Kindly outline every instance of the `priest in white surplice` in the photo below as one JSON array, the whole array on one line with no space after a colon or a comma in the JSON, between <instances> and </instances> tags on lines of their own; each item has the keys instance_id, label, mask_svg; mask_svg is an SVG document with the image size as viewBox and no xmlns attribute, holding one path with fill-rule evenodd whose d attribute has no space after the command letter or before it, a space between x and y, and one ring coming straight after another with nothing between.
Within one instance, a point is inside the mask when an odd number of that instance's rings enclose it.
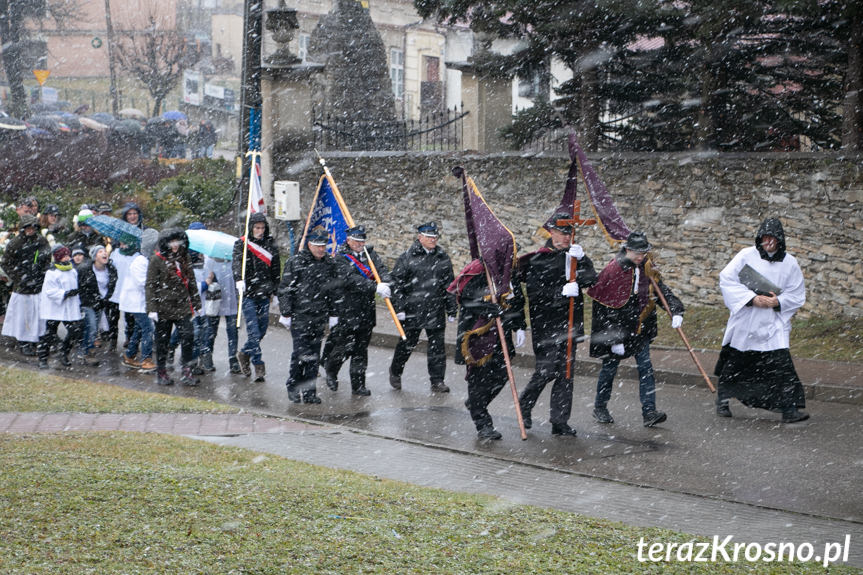
<instances>
[{"instance_id":1,"label":"priest in white surplice","mask_svg":"<svg viewBox=\"0 0 863 575\"><path fill-rule=\"evenodd\" d=\"M805 302L804 277L795 257L786 252L785 236L781 222L775 218L768 218L760 226L755 238L755 246L742 249L720 273L720 286L725 304L730 313L723 340L722 349L715 373L719 378L717 402L717 416L732 417L728 399L736 398L747 406L781 412L784 424L807 420L809 415L799 410L805 407L804 391L793 364L789 349L791 318Z\"/></svg>"}]
</instances>

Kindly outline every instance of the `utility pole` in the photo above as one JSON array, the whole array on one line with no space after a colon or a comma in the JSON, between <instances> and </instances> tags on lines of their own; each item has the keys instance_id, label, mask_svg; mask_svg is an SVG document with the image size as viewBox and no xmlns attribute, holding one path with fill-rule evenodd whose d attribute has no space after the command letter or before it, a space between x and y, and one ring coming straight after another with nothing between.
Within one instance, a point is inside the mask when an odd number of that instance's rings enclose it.
<instances>
[{"instance_id":1,"label":"utility pole","mask_svg":"<svg viewBox=\"0 0 863 575\"><path fill-rule=\"evenodd\" d=\"M114 39L111 13L110 0L105 0L106 35L110 82L109 91L111 99L112 113L116 118L119 108L116 82L115 59L114 52Z\"/></svg>"},{"instance_id":2,"label":"utility pole","mask_svg":"<svg viewBox=\"0 0 863 575\"><path fill-rule=\"evenodd\" d=\"M237 191L235 204L237 212L236 222L239 230L241 219L241 212L246 203L242 201L244 194L248 189L251 160L245 156L249 150L260 149L261 135L261 61L263 18L263 0L244 0L244 30L241 81L240 124L238 147L238 158L242 158L242 169Z\"/></svg>"}]
</instances>

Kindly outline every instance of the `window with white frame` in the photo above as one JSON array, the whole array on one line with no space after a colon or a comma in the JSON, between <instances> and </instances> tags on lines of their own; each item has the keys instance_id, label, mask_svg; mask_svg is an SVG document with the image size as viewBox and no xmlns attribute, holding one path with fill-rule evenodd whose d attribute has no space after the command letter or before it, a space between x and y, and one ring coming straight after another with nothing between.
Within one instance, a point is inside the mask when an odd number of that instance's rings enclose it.
<instances>
[{"instance_id":1,"label":"window with white frame","mask_svg":"<svg viewBox=\"0 0 863 575\"><path fill-rule=\"evenodd\" d=\"M390 76L392 84L392 90L395 98L399 100L403 99L404 95L404 52L400 49L390 48Z\"/></svg>"},{"instance_id":2,"label":"window with white frame","mask_svg":"<svg viewBox=\"0 0 863 575\"><path fill-rule=\"evenodd\" d=\"M310 34L306 34L300 33L298 36L298 56L302 62L307 62L310 40Z\"/></svg>"}]
</instances>

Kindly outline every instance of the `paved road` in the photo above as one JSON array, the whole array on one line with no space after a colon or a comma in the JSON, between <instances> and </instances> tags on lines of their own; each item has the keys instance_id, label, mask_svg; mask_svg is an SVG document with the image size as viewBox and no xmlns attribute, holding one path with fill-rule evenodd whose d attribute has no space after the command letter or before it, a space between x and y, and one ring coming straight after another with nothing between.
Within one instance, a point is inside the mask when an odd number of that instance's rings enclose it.
<instances>
[{"instance_id":1,"label":"paved road","mask_svg":"<svg viewBox=\"0 0 863 575\"><path fill-rule=\"evenodd\" d=\"M733 405L734 419L718 419L713 413L713 396L698 386L664 385L658 389L658 406L669 413L669 421L656 429L642 428L635 381L618 381L610 405L616 424L604 427L590 420L595 379L577 376L572 424L580 431L577 438L551 437L546 390L534 411L534 426L525 442L520 440L510 392L506 389L492 405L492 414L504 440L487 444L480 443L462 403L466 395L462 368L449 363L447 377L452 394L431 394L425 370L425 356L418 354L408 363L402 391L392 390L386 381L391 349L375 347L370 350L369 377L370 398L354 398L346 388L333 393L319 383L322 405L310 406L288 403L284 386L291 346L288 332L275 326L264 340L269 379L261 385L228 373L224 349L216 349L217 373L205 377L199 388L158 388L152 375L131 374L116 361L91 371L94 377L132 388L208 399L240 406L255 412L296 418L327 424L321 431L214 438L221 443L249 447L311 462L451 489L501 494L516 500L566 509L643 525L664 526L707 535L728 532L740 540L842 540L845 534L852 534L852 563L863 564L863 498L859 496L863 471L863 405L810 401L811 421L782 426L778 415ZM531 374L527 368L515 367L515 379L522 387ZM3 361L19 361L15 353L1 351Z\"/></svg>"}]
</instances>

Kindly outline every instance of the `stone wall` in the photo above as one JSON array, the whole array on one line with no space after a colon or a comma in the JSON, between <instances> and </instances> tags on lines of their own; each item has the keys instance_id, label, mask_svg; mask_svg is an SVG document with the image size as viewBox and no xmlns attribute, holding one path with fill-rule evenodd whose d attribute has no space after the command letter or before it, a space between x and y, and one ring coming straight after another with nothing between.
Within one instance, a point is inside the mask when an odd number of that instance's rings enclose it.
<instances>
[{"instance_id":1,"label":"stone wall","mask_svg":"<svg viewBox=\"0 0 863 575\"><path fill-rule=\"evenodd\" d=\"M631 228L644 230L655 247L665 279L687 305L722 306L717 274L737 251L752 244L755 231L764 217L779 216L786 230L788 250L798 258L806 278L808 294L806 310L855 316L863 315L863 264L859 253L863 238L863 165L860 158L826 154L614 154L589 158L615 199L619 210ZM564 157L505 154L480 156L465 154L326 154L327 163L356 221L369 227L370 242L390 265L415 237L415 224L431 219L438 221L444 231L440 243L450 254L458 271L469 258L459 181L450 174L452 166L463 165L499 218L514 232L521 253L532 250L542 242L536 231L559 203L570 161ZM307 157L291 165L277 166L277 178L300 180L305 214L317 184L317 172ZM613 252L597 227L582 230L579 240L599 269L606 264ZM581 187L582 217L592 217ZM294 229L302 233L302 221Z\"/></svg>"}]
</instances>

